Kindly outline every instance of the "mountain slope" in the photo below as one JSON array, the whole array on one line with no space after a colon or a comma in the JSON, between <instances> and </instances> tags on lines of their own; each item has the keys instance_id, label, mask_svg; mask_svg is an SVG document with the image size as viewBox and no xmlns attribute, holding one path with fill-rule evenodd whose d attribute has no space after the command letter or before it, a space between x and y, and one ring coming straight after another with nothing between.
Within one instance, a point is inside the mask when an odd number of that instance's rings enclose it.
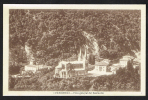
<instances>
[{"instance_id":1,"label":"mountain slope","mask_svg":"<svg viewBox=\"0 0 148 100\"><path fill-rule=\"evenodd\" d=\"M141 31L140 27L141 27L140 23L141 19L140 12L139 10L126 10L122 11L112 10L50 10L46 11L42 10L38 11L30 10L10 10L9 27L10 38L9 43L10 49L14 49L18 52L18 48L15 46L20 46L25 47L25 43L32 48L32 53L38 60L42 60L42 63L46 62L50 59L53 58L53 59L65 57L69 57L74 54L78 54L81 47L86 46L88 47L90 52L94 53L98 53L100 51L106 50L111 53L114 49L119 53L123 52L124 54L130 53L134 53L131 51L140 51Z\"/></svg>"}]
</instances>

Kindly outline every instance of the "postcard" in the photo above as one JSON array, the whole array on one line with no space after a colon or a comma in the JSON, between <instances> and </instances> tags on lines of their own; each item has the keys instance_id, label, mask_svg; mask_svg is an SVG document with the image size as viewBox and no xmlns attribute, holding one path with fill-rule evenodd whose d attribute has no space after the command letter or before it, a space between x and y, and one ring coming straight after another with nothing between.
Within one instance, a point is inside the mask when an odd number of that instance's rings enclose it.
<instances>
[{"instance_id":1,"label":"postcard","mask_svg":"<svg viewBox=\"0 0 148 100\"><path fill-rule=\"evenodd\" d=\"M72 4L63 4L59 5L53 4L4 4L3 7L3 75L3 96L145 96L146 94L146 5L142 4L130 5L105 5L93 4L89 5L79 4L80 5Z\"/></svg>"}]
</instances>

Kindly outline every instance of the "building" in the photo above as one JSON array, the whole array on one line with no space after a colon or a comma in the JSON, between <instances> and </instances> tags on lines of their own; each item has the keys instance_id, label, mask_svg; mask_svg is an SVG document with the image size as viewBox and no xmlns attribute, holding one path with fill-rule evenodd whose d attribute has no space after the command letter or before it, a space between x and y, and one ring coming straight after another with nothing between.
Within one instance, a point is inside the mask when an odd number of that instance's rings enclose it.
<instances>
[{"instance_id":1,"label":"building","mask_svg":"<svg viewBox=\"0 0 148 100\"><path fill-rule=\"evenodd\" d=\"M140 63L135 61L133 61L133 67L134 69L140 66Z\"/></svg>"},{"instance_id":2,"label":"building","mask_svg":"<svg viewBox=\"0 0 148 100\"><path fill-rule=\"evenodd\" d=\"M93 69L97 71L95 72L102 73L106 73L107 71L107 64L108 66L110 61L111 60L105 59L99 62L96 61L95 64L95 69Z\"/></svg>"},{"instance_id":3,"label":"building","mask_svg":"<svg viewBox=\"0 0 148 100\"><path fill-rule=\"evenodd\" d=\"M87 73L87 68L88 64L86 60L86 51L85 49L85 53L82 58L81 48L80 51L80 52L78 56L78 60L76 61L63 61L59 62L58 66L56 67L55 68L55 75L53 76L60 78L67 78L75 76L84 75Z\"/></svg>"},{"instance_id":4,"label":"building","mask_svg":"<svg viewBox=\"0 0 148 100\"><path fill-rule=\"evenodd\" d=\"M102 62L96 62L95 64L95 68L96 72L101 73L106 73L106 71L108 63L104 61L100 61Z\"/></svg>"},{"instance_id":5,"label":"building","mask_svg":"<svg viewBox=\"0 0 148 100\"><path fill-rule=\"evenodd\" d=\"M133 60L133 68L138 70L139 75L140 74L141 68L141 66L140 59L136 58Z\"/></svg>"},{"instance_id":6,"label":"building","mask_svg":"<svg viewBox=\"0 0 148 100\"><path fill-rule=\"evenodd\" d=\"M61 61L57 67L55 69L55 77L63 78L67 78L80 75L85 75L87 72L87 66L85 62L83 61L73 61L69 62L65 61ZM70 63L70 65L72 68L72 70L69 66Z\"/></svg>"},{"instance_id":7,"label":"building","mask_svg":"<svg viewBox=\"0 0 148 100\"><path fill-rule=\"evenodd\" d=\"M133 57L129 56L123 56L123 58L119 60L121 61L119 62L122 68L126 67L129 60L133 59Z\"/></svg>"},{"instance_id":8,"label":"building","mask_svg":"<svg viewBox=\"0 0 148 100\"><path fill-rule=\"evenodd\" d=\"M103 59L103 61L109 64L110 62L110 60L108 59Z\"/></svg>"},{"instance_id":9,"label":"building","mask_svg":"<svg viewBox=\"0 0 148 100\"><path fill-rule=\"evenodd\" d=\"M39 70L43 69L47 69L51 68L51 66L39 65L26 65L24 70L27 71L32 71L34 73Z\"/></svg>"},{"instance_id":10,"label":"building","mask_svg":"<svg viewBox=\"0 0 148 100\"><path fill-rule=\"evenodd\" d=\"M114 65L110 66L110 71L114 74L116 74L116 71L121 67L120 64L112 64Z\"/></svg>"},{"instance_id":11,"label":"building","mask_svg":"<svg viewBox=\"0 0 148 100\"><path fill-rule=\"evenodd\" d=\"M90 74L92 74L92 76L96 75L96 76L100 75L98 76L103 75L108 75L112 73L110 72L109 71L108 73L107 68L109 64L110 60L106 59L103 60L99 62L100 61L96 61L95 64L95 68L92 70L87 72Z\"/></svg>"}]
</instances>

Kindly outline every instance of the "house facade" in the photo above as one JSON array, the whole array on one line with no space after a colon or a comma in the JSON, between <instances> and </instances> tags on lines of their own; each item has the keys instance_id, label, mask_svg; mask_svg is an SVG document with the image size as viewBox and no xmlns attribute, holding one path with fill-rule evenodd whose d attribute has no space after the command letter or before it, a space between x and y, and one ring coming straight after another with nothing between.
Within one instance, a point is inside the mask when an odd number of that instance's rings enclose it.
<instances>
[{"instance_id":1,"label":"house facade","mask_svg":"<svg viewBox=\"0 0 148 100\"><path fill-rule=\"evenodd\" d=\"M99 73L106 73L107 67L108 64L110 64L104 61L100 61L102 62L96 62L95 65L95 71Z\"/></svg>"},{"instance_id":2,"label":"house facade","mask_svg":"<svg viewBox=\"0 0 148 100\"><path fill-rule=\"evenodd\" d=\"M126 67L129 60L134 59L130 56L123 56L123 58L119 60L121 61L119 62L122 68Z\"/></svg>"},{"instance_id":3,"label":"house facade","mask_svg":"<svg viewBox=\"0 0 148 100\"><path fill-rule=\"evenodd\" d=\"M32 71L34 73L39 70L43 69L47 69L51 68L51 66L39 65L26 65L24 69L26 71Z\"/></svg>"},{"instance_id":4,"label":"house facade","mask_svg":"<svg viewBox=\"0 0 148 100\"><path fill-rule=\"evenodd\" d=\"M95 61L95 68L92 70L87 72L93 76L107 75L111 74L111 72L109 72L108 73L107 68L109 64L110 60L106 59L105 59L101 61Z\"/></svg>"}]
</instances>

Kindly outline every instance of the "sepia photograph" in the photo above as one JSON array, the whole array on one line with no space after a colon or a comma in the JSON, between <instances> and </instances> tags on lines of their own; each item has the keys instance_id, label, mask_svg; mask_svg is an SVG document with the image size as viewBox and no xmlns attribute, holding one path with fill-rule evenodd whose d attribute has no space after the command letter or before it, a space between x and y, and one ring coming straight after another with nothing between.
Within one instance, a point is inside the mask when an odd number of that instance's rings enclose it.
<instances>
[{"instance_id":1,"label":"sepia photograph","mask_svg":"<svg viewBox=\"0 0 148 100\"><path fill-rule=\"evenodd\" d=\"M16 5L4 5L4 18L3 22L5 31L3 39L4 43L3 53L5 57L3 57L3 78L4 76L3 85L3 94L8 95L38 95L36 94L45 95L97 95L134 95L136 96L143 95L144 97L146 88L145 83L146 78L145 53L145 35L146 30L145 28L146 24L145 5L99 5L29 5Z\"/></svg>"}]
</instances>

